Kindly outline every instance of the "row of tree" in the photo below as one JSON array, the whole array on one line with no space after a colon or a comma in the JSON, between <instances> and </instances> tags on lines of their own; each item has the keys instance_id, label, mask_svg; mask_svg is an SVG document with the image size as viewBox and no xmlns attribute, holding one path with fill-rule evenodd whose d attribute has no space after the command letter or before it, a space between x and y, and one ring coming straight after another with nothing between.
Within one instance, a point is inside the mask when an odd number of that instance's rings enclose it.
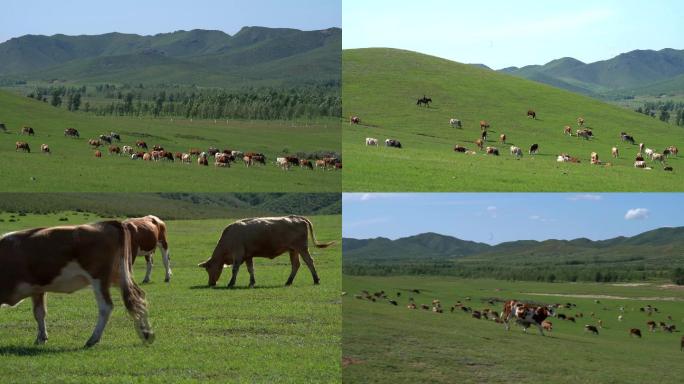
<instances>
[{"instance_id":1,"label":"row of tree","mask_svg":"<svg viewBox=\"0 0 684 384\"><path fill-rule=\"evenodd\" d=\"M47 102L56 107L61 107L73 111L81 110L99 115L171 117L206 119L241 119L286 120L303 118L334 117L341 117L341 99L338 85L330 84L281 89L271 88L249 89L238 91L230 91L219 89L202 89L194 87L175 87L167 89L160 87L146 88L141 85L134 87L119 87L107 84L93 86L70 87L60 86L38 87L26 96ZM94 102L87 101L82 105L84 97Z\"/></svg>"},{"instance_id":2,"label":"row of tree","mask_svg":"<svg viewBox=\"0 0 684 384\"><path fill-rule=\"evenodd\" d=\"M656 101L646 102L641 106L637 107L635 111L660 120L680 126L684 126L684 102L675 102L671 100L666 101Z\"/></svg>"}]
</instances>

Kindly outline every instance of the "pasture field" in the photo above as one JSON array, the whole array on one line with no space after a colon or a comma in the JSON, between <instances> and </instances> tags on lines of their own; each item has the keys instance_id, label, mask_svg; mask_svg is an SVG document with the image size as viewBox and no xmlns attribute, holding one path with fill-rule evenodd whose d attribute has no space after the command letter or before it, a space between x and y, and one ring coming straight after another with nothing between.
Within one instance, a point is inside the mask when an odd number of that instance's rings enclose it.
<instances>
[{"instance_id":1,"label":"pasture field","mask_svg":"<svg viewBox=\"0 0 684 384\"><path fill-rule=\"evenodd\" d=\"M322 151L340 153L340 123L332 118L308 122L270 121L231 121L135 118L123 117L102 117L81 113L73 113L58 109L41 102L0 91L0 121L6 125L8 132L0 132L0 154L3 158L0 174L5 192L43 191L56 192L100 192L104 191L131 192L153 191L158 192L205 192L220 191L243 192L339 192L341 187L341 175L339 171L307 170L296 168L286 172L274 165L275 158L287 152L293 154L300 152L312 153ZM104 155L97 159L87 140L113 131L121 134L122 142L114 144L135 146L136 139L145 141L151 150L156 143L173 152L188 152L191 147L206 151L211 146L221 149L260 152L266 154L267 166L245 167L240 160L228 168L215 168L211 157L209 167L198 166L195 157L190 165L178 162L145 162L131 159L127 156L107 155L107 146L100 149ZM31 148L31 154L15 151L15 141L27 141ZM68 127L76 128L80 133L80 139L64 137L64 129ZM22 126L29 126L35 129L35 136L19 135ZM50 146L52 155L40 154L40 145L44 143Z\"/></svg>"},{"instance_id":2,"label":"pasture field","mask_svg":"<svg viewBox=\"0 0 684 384\"><path fill-rule=\"evenodd\" d=\"M448 277L424 277L412 276L376 277L343 275L343 290L348 293L343 297L343 383L439 383L643 383L655 380L660 383L681 383L684 372L684 352L680 351L681 331L668 334L659 329L654 333L649 332L645 322L652 320L675 324L678 330L684 327L684 289L664 289L658 282L645 285L516 282L492 280L467 280ZM574 303L577 308L557 310L570 316L583 315L576 323L551 317L554 329L543 338L534 327L525 332L512 322L510 331L506 332L503 325L490 320L478 320L458 309L452 314L449 308L458 300L478 311L488 307L501 313L503 303L487 304L490 299L509 299L530 300L539 303ZM353 297L363 290L374 292L383 290L400 305L394 306L384 300L372 301ZM439 299L445 310L443 315L420 309L421 304L430 305L433 299ZM605 323L597 336L583 330L585 324L596 325L599 318ZM638 309L649 304L659 308L659 313L649 317ZM641 330L644 338L629 337L628 330L633 327ZM413 297L420 308L412 311L406 307L409 297ZM623 322L618 321L620 305L624 307ZM412 289L420 289L420 294L412 293Z\"/></svg>"},{"instance_id":3,"label":"pasture field","mask_svg":"<svg viewBox=\"0 0 684 384\"><path fill-rule=\"evenodd\" d=\"M665 162L675 170L666 173L659 164L648 161L653 170L636 169L632 166L639 147L620 141L620 132L626 132L647 147L660 152L669 145L684 147L684 130L622 108L542 84L496 72L412 52L390 49L357 49L343 51L343 117L358 116L362 122L358 125L344 124L342 136L343 153L346 158L343 175L344 191L538 191L684 191L684 161L673 156ZM487 120L491 126L486 146L498 147L501 156L487 156L473 144L480 136L480 120ZM575 136L578 116L585 119L585 127L593 129L594 139L584 140ZM561 152L579 158L581 163L557 163L556 158ZM425 94L434 101L429 108L416 106L416 100ZM508 152L511 145L519 146L525 153L518 161ZM383 147L385 138L398 139L403 149ZM601 161L612 165L591 165L589 159L592 151L598 152ZM474 155L453 152L456 143L478 153ZM379 147L369 147L364 144L367 137L379 139ZM535 143L539 145L539 153L534 156L528 155L528 149ZM450 118L461 119L463 128L449 126ZM537 113L537 120L525 117L529 108ZM563 129L567 124L572 128L573 136L564 135ZM612 146L618 147L620 158L611 157ZM498 142L502 132L507 136L506 145Z\"/></svg>"},{"instance_id":4,"label":"pasture field","mask_svg":"<svg viewBox=\"0 0 684 384\"><path fill-rule=\"evenodd\" d=\"M173 276L169 284L164 283L161 257L157 255L151 283L142 285L150 304L150 319L156 335L155 343L147 347L141 343L123 307L117 288L112 288L114 310L100 344L86 350L83 345L94 328L98 310L92 292L89 288L70 295L48 294L47 326L50 339L45 346L33 347L36 329L29 300L15 307L0 309L0 364L3 368L3 382L122 383L218 382L271 383L338 382L340 375L341 304L339 295L341 284L341 249L339 245L312 251L322 283L314 287L308 269L301 267L292 287L283 286L291 270L288 257L271 260L255 259L256 288L248 289L249 274L241 270L235 290L225 289L229 276L225 270L216 289L207 288L207 274L196 264L208 259L223 229L233 219L167 220ZM68 218L67 224L97 221L96 215L74 212L56 214L16 216L12 219L9 213L0 213L0 233L32 227L65 224L60 218ZM319 241L340 240L340 215L311 216ZM144 275L144 259L138 259L134 267L135 280L139 283Z\"/></svg>"}]
</instances>

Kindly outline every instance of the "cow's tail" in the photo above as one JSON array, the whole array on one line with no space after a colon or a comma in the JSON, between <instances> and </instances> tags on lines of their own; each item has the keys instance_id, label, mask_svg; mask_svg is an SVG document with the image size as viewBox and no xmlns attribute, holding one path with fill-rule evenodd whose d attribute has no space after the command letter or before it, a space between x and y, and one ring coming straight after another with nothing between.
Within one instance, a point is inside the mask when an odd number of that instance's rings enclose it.
<instances>
[{"instance_id":1,"label":"cow's tail","mask_svg":"<svg viewBox=\"0 0 684 384\"><path fill-rule=\"evenodd\" d=\"M318 243L318 242L315 237L314 232L313 225L307 218L303 217L301 217L302 220L306 222L308 229L310 235L313 241L314 245L318 248L326 248L334 244L336 242L332 241L327 243Z\"/></svg>"},{"instance_id":2,"label":"cow's tail","mask_svg":"<svg viewBox=\"0 0 684 384\"><path fill-rule=\"evenodd\" d=\"M120 271L120 285L124 304L128 312L132 317L134 321L136 330L144 343L151 343L154 339L154 334L149 323L148 316L147 304L144 291L133 281L131 274L132 261L131 240L131 236L128 227L122 224L123 240L121 259L119 265Z\"/></svg>"}]
</instances>

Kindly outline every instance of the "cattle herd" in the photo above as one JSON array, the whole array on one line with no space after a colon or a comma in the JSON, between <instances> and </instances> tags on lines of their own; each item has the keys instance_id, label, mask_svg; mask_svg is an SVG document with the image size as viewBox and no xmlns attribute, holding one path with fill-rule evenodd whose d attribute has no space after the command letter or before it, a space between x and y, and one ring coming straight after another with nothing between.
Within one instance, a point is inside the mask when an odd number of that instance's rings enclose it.
<instances>
[{"instance_id":1,"label":"cattle herd","mask_svg":"<svg viewBox=\"0 0 684 384\"><path fill-rule=\"evenodd\" d=\"M672 167L666 164L668 156L678 156L678 148L672 144L659 152L650 148L646 148L644 144L640 142L639 150L636 154L633 166L637 168L649 170L653 169L653 164L659 164L664 171L673 171ZM480 128L480 137L473 142L479 151L487 155L500 156L498 147L488 145L488 131L492 125L486 120L481 120L479 124ZM594 136L592 129L585 126L585 120L582 116L576 119L578 129L574 132L577 139L591 140ZM556 162L581 163L581 158L563 152L556 156ZM599 159L598 153L592 152L589 159L592 165L612 166L611 162L604 162ZM479 154L477 150L470 150L464 145L457 144L453 147L453 151L473 155ZM634 137L622 131L619 138L621 142L637 145ZM523 155L521 147L510 145L510 154L516 159L521 159ZM399 140L392 138L387 138L384 143L386 147L403 148ZM453 128L463 128L463 122L456 118L449 118L449 125ZM534 143L529 146L528 155L537 155L539 148L539 143ZM379 140L368 136L365 140L366 146L378 146ZM418 100L417 105L424 105L428 107L432 99L424 96ZM529 108L527 112L527 117L536 120L537 112ZM350 124L360 124L361 120L359 116L350 116ZM563 130L565 135L573 136L571 125L566 125ZM618 147L612 146L611 155L614 159L619 157ZM501 133L498 140L502 144L506 144L507 138L506 133ZM652 162L647 163L646 158Z\"/></svg>"},{"instance_id":2,"label":"cattle herd","mask_svg":"<svg viewBox=\"0 0 684 384\"><path fill-rule=\"evenodd\" d=\"M99 317L94 330L85 345L89 347L98 344L113 308L110 285L120 286L125 307L134 320L135 328L144 343L152 343L154 334L148 320L148 310L144 292L132 279L132 266L137 256L144 256L147 262L144 282L149 282L152 266L152 256L158 247L161 252L165 268L165 282L171 282L170 256L166 224L154 215L121 221L113 220L81 225L31 229L8 233L0 238L0 305L14 306L30 296L33 303L33 313L39 328L35 344L45 344L48 339L45 321L47 292L71 293L91 285L96 297ZM228 287L233 287L241 264L246 263L250 276L250 287L255 286L253 257L274 258L288 251L293 269L285 285L291 285L300 266L299 257L303 259L312 274L314 284L319 284L320 280L308 249L309 235L315 248L326 248L335 242L319 243L315 238L313 225L305 216L292 216L243 219L230 224L224 229L210 258L198 265L207 271L210 286L215 286L225 265L232 266L232 276Z\"/></svg>"},{"instance_id":3,"label":"cattle herd","mask_svg":"<svg viewBox=\"0 0 684 384\"><path fill-rule=\"evenodd\" d=\"M152 146L151 150L146 142L142 140L136 140L134 144L128 145L120 145L121 135L115 132L109 132L87 140L87 142L95 158L101 158L104 150L110 155L124 156L132 160L140 160L152 162L164 161L169 162L177 161L181 164L189 164L196 163L201 166L208 166L212 161L215 167L223 167L228 168L233 164L240 161L247 167L267 164L267 158L265 154L258 152L227 149L220 150L212 145L205 150L191 148L186 152L174 152L166 149L160 145L156 144ZM277 157L274 164L284 170L289 170L293 167L298 167L302 169L338 170L342 169L342 160L337 156L332 154L320 158L311 154L304 158L300 158L296 156L289 156ZM16 141L14 150L30 153L31 149L29 143L25 141ZM80 132L74 128L66 128L63 136L80 139ZM35 136L36 132L32 127L24 126L19 135ZM41 144L40 148L42 153L51 154L49 144ZM2 130L6 131L5 125L0 123Z\"/></svg>"},{"instance_id":4,"label":"cattle herd","mask_svg":"<svg viewBox=\"0 0 684 384\"><path fill-rule=\"evenodd\" d=\"M505 330L510 330L511 321L522 327L525 333L532 326L536 327L540 335L545 336L544 331L551 332L553 328L553 321L563 321L568 323L577 324L583 320L587 323L581 329L585 332L598 336L600 332L625 332L626 336L642 338L643 334L639 328L619 329L619 324L623 322L626 316L642 318L650 333L659 332L670 334L679 332L671 315L662 315L658 308L649 304L643 307L633 308L623 306L613 309L601 304L600 300L593 300L597 306L595 310L586 314L578 310L576 303L558 303L548 304L498 298L484 298L480 300L486 307L479 309L472 306L472 297L464 297L463 300L457 300L450 308L450 313L464 313L475 319L492 321L504 325ZM406 302L406 308L410 310L420 309L443 315L445 311L440 299L428 299L419 304L413 296L419 297L423 296L420 289L403 290L410 294ZM392 298L389 294L382 290L371 293L367 290L363 290L353 296L357 299L375 303L385 303L398 307L403 292L396 292L396 298ZM611 317L617 320L616 325L609 327L605 326L603 318ZM493 309L497 303L502 304L502 309L500 313ZM684 335L680 341L680 350L684 351ZM652 318L661 316L664 321L657 321Z\"/></svg>"}]
</instances>

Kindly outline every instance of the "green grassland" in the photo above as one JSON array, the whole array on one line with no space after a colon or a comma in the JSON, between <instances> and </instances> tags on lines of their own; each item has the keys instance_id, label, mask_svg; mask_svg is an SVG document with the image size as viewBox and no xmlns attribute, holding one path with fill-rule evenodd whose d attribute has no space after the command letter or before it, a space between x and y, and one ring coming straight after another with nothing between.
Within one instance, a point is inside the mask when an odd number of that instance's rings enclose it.
<instances>
[{"instance_id":1,"label":"green grassland","mask_svg":"<svg viewBox=\"0 0 684 384\"><path fill-rule=\"evenodd\" d=\"M675 324L679 330L684 326L684 290L665 289L658 283L639 286L603 284L557 284L487 280L466 280L448 277L361 277L343 275L343 288L347 293L343 298L343 382L348 383L540 383L643 383L655 380L661 383L680 383L684 370L684 352L679 352L681 332L669 334L658 329L655 333L648 332L646 322L652 320ZM452 313L448 310L458 299L477 311L488 307L500 313L503 305L499 302L492 306L486 302L494 298L528 300L540 303L575 303L577 308L558 310L570 316L585 315L574 323L553 318L553 330L542 337L531 327L526 335L515 323L507 333L502 325L490 320L478 320L459 310ZM414 297L417 304L430 304L433 299L439 299L446 310L443 314L405 308L409 297ZM376 302L354 298L362 290L373 292L383 290L400 303L395 307L382 299ZM583 331L584 324L597 324L599 318L604 325L597 336ZM661 311L650 318L638 309L649 303ZM628 329L641 328L643 339L629 337ZM625 307L623 322L618 321L620 305ZM411 289L421 289L421 294L411 293ZM586 295L581 298L561 295ZM396 292L403 292L397 299Z\"/></svg>"},{"instance_id":2,"label":"green grassland","mask_svg":"<svg viewBox=\"0 0 684 384\"><path fill-rule=\"evenodd\" d=\"M684 180L680 158L671 158L666 161L675 172L663 172L659 164L653 164L653 170L634 169L632 164L639 147L620 142L619 134L623 130L648 147L661 151L668 145L683 146L684 133L681 129L639 114L583 96L512 76L416 53L391 49L362 49L343 51L343 116L360 116L361 125L343 125L343 153L347 157L343 178L344 191L679 191L684 190ZM474 141L480 137L479 120L490 121L488 146L497 146L502 156L468 155L452 151L456 143L477 151ZM595 137L588 141L563 134L563 126L570 125L574 132L577 128L576 118L585 117L586 125L593 130ZM564 152L581 159L581 164L557 163L556 156ZM589 165L589 157L593 151L612 166ZM382 146L386 137L401 140L403 150ZM429 109L416 106L416 100L425 94L434 100ZM509 154L509 145L521 146L525 154L520 161ZM380 139L380 148L365 146L366 136ZM539 155L529 157L527 150L533 142L539 144ZM449 118L459 118L463 123L463 129L451 128ZM610 158L612 146L619 147L620 159ZM538 119L526 118L527 109L536 110ZM501 132L507 135L507 145L497 143Z\"/></svg>"},{"instance_id":3,"label":"green grassland","mask_svg":"<svg viewBox=\"0 0 684 384\"><path fill-rule=\"evenodd\" d=\"M70 295L48 294L47 324L50 340L46 346L34 347L35 327L30 300L15 307L0 309L0 365L4 366L2 382L71 382L75 383L126 382L166 383L173 382L291 382L338 382L340 375L341 304L339 299L341 254L339 245L313 252L322 285L314 286L307 268L301 269L292 287L285 288L284 283L290 273L289 258L255 260L256 289L247 289L248 273L240 273L236 290L226 290L227 278L225 271L217 289L208 289L206 272L197 267L197 263L209 257L222 230L232 219L167 221L174 278L169 284L163 283L163 268L159 256L152 274L152 282L143 286L150 304L150 318L156 334L155 343L147 347L141 344L114 287L113 296L115 308L100 344L90 350L81 348L97 321L97 309L92 292L88 288ZM97 215L81 212L63 212L54 214L15 216L13 223L9 213L1 213L0 232L43 226L97 221ZM318 240L340 240L340 215L311 216ZM144 274L144 261L134 265L136 281L141 281Z\"/></svg>"},{"instance_id":4,"label":"green grassland","mask_svg":"<svg viewBox=\"0 0 684 384\"><path fill-rule=\"evenodd\" d=\"M318 192L340 190L341 178L340 172L296 169L286 172L274 165L275 157L280 156L286 151L290 153L323 151L340 152L339 121L330 119L307 122L263 121L231 121L167 119L142 119L118 117L99 117L59 110L44 103L0 91L0 120L7 126L8 132L0 135L0 154L3 158L0 174L4 191L96 192L103 191L130 192L159 191L208 192L217 191L250 192L295 191ZM150 147L156 143L171 151L186 152L191 148L206 150L209 146L266 153L268 165L247 168L239 162L229 168L199 167L194 160L192 164L134 161L125 156L109 156L106 149L102 149L103 157L97 160L87 140L113 131L123 136L120 145L134 145L136 140L145 140ZM15 151L15 142L20 140L28 142L32 150L30 154ZM68 126L79 130L81 139L63 137L63 132ZM23 136L18 134L24 125L34 127L36 136ZM51 155L40 154L40 146L47 143L53 151Z\"/></svg>"}]
</instances>

